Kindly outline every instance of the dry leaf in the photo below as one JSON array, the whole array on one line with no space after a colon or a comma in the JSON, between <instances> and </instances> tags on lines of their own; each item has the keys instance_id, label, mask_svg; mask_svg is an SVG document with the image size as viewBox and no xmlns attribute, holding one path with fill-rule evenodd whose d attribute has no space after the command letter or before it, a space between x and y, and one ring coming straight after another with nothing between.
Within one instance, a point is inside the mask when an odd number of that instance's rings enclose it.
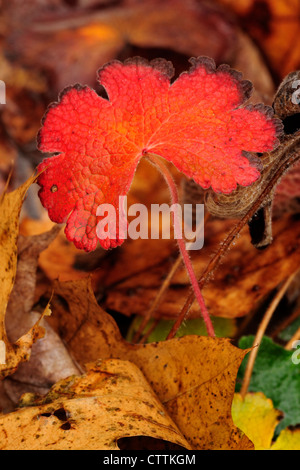
<instances>
[{"instance_id":1,"label":"dry leaf","mask_svg":"<svg viewBox=\"0 0 300 470\"><path fill-rule=\"evenodd\" d=\"M45 394L54 383L63 378L80 372L74 364L61 340L46 321L42 320L39 324L45 331L44 337L33 347L29 360L19 365L18 370L14 373L12 378L6 378L4 385L5 392L13 402L17 403L21 395L26 392L33 392L41 394ZM18 235L18 259L16 276L6 312L5 321L7 336L11 344L18 339L40 319L40 313L32 312L36 282L36 273L39 256L55 239L60 230L60 226L55 226L50 230L39 235L27 236Z\"/></svg>"},{"instance_id":2,"label":"dry leaf","mask_svg":"<svg viewBox=\"0 0 300 470\"><path fill-rule=\"evenodd\" d=\"M5 321L7 334L11 342L15 341L29 328L23 326L24 319L30 313L34 303L34 296L36 281L36 272L40 253L47 248L56 237L60 230L60 226L54 226L51 230L39 235L30 237L26 237L19 235L17 242L18 252L17 269L13 288L9 300L6 312L6 317Z\"/></svg>"},{"instance_id":3,"label":"dry leaf","mask_svg":"<svg viewBox=\"0 0 300 470\"><path fill-rule=\"evenodd\" d=\"M122 5L93 11L83 8L73 17L72 12L62 11L60 5L53 8L51 12L38 4L32 9L32 4L21 7L12 1L4 7L7 34L5 44L6 54L8 50L18 61L31 67L45 69L55 78L57 91L74 82L74 80L93 85L97 68L112 59L124 54L135 55L129 48L133 46L150 50L160 48L189 56L209 55L217 60L230 61L236 44L236 34L233 23L227 18L224 10L207 2L190 1L188 7L180 0L166 0L162 2L155 0L131 1ZM25 15L27 22L22 21ZM213 28L214 34L210 34Z\"/></svg>"},{"instance_id":4,"label":"dry leaf","mask_svg":"<svg viewBox=\"0 0 300 470\"><path fill-rule=\"evenodd\" d=\"M139 367L185 437L195 449L251 449L253 444L234 426L231 416L231 405L233 397L237 372L241 362L247 352L234 347L228 339L216 339L196 336L188 336L164 342L144 345L131 345L122 338L119 330L112 317L102 310L97 304L87 279L73 282L54 283L55 294L52 301L54 315L51 320L52 324L61 335L71 352L81 365L91 361L113 357L131 361Z\"/></svg>"},{"instance_id":5,"label":"dry leaf","mask_svg":"<svg viewBox=\"0 0 300 470\"><path fill-rule=\"evenodd\" d=\"M282 179L277 187L274 202L273 213L277 217L281 217L283 213L287 211L289 212L300 213L300 163L297 163L286 173Z\"/></svg>"},{"instance_id":6,"label":"dry leaf","mask_svg":"<svg viewBox=\"0 0 300 470\"><path fill-rule=\"evenodd\" d=\"M5 325L5 315L8 302L13 286L15 280L17 265L17 240L19 228L19 215L25 195L30 185L35 181L35 177L30 177L21 187L10 193L5 193L0 196L0 257L1 261L0 270L0 288L2 295L0 303L0 339L5 346L5 357L0 366L0 376L4 377L13 373L16 369L19 363L29 358L32 345L37 339L43 336L44 331L39 325L39 321L25 334L12 345L7 337ZM45 310L44 314L48 313Z\"/></svg>"},{"instance_id":7,"label":"dry leaf","mask_svg":"<svg viewBox=\"0 0 300 470\"><path fill-rule=\"evenodd\" d=\"M39 405L26 407L0 418L1 449L12 450L59 450L114 450L118 450L117 439L134 436L146 436L167 441L187 449L191 449L188 443L182 436L147 383L143 375L135 365L127 361L113 360L105 360L89 366L89 370L84 376L68 378L57 383Z\"/></svg>"},{"instance_id":8,"label":"dry leaf","mask_svg":"<svg viewBox=\"0 0 300 470\"><path fill-rule=\"evenodd\" d=\"M288 276L299 268L300 258L299 242L300 236L300 221L290 215L286 215L273 222L273 242L266 250L259 251L251 245L248 229L245 228L210 280L202 290L206 303L211 315L229 318L241 317L248 314L252 309L256 309L264 298ZM176 255L176 247L170 240L168 244L162 245L162 251L152 255L152 248L156 246L153 240L136 240L140 245L135 247L131 244L125 243L117 260L113 265L109 265L107 261L103 261L97 273L98 278L105 293L104 308L120 312L126 315L144 315L158 291L165 276L169 271ZM205 239L203 249L198 252L191 252L195 272L200 276L210 260L211 254L223 241L226 235L235 222L231 220L212 220L205 224ZM179 268L158 310L154 315L168 319L177 317L189 293L189 282L184 268ZM195 302L190 312L190 318L199 316L198 306ZM135 248L143 253L142 266L140 257L136 259L132 254ZM123 266L126 259L130 259L130 263L126 264L127 270ZM173 250L174 259L170 258Z\"/></svg>"},{"instance_id":9,"label":"dry leaf","mask_svg":"<svg viewBox=\"0 0 300 470\"><path fill-rule=\"evenodd\" d=\"M12 166L16 159L17 155L17 151L13 144L7 136L3 123L1 121L0 126L0 194L2 194L5 188L5 183L11 170Z\"/></svg>"},{"instance_id":10,"label":"dry leaf","mask_svg":"<svg viewBox=\"0 0 300 470\"><path fill-rule=\"evenodd\" d=\"M298 0L279 0L275 1L269 0L241 0L238 2L234 0L218 0L219 3L225 5L234 11L238 15L241 25L247 32L260 46L269 63L278 76L282 78L292 70L299 68L300 62L299 34L300 14L300 6Z\"/></svg>"},{"instance_id":11,"label":"dry leaf","mask_svg":"<svg viewBox=\"0 0 300 470\"><path fill-rule=\"evenodd\" d=\"M47 220L35 220L27 217L23 219L20 225L20 235L27 237L32 237L41 235L55 227L58 232L54 240L40 252L37 262L40 269L45 275L45 279L39 279L39 285L36 287L41 291L46 285L46 291L49 284L49 280L53 280L58 278L62 281L79 279L83 277L87 277L88 266L85 257L82 268L76 268L77 258L78 256L82 255L82 251L75 248L66 238L63 232L63 228L51 222L46 215ZM94 258L96 258L95 253L94 254Z\"/></svg>"},{"instance_id":12,"label":"dry leaf","mask_svg":"<svg viewBox=\"0 0 300 470\"><path fill-rule=\"evenodd\" d=\"M7 395L13 403L17 404L22 394L29 392L36 393L40 395L46 394L55 382L71 375L79 375L81 371L76 365L70 356L65 346L60 338L44 318L39 324L45 331L44 337L39 340L37 344L33 345L30 357L27 361L19 365L18 369L11 377L7 377L3 382L4 389ZM26 315L22 322L22 327L30 328L40 317L40 313L36 312L32 312L28 315Z\"/></svg>"}]
</instances>

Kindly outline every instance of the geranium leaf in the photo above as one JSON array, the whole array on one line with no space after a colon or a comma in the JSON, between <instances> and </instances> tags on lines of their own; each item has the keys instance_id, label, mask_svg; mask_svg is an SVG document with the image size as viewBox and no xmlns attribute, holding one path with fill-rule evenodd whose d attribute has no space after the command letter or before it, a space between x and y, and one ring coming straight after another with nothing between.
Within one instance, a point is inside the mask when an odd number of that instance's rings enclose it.
<instances>
[{"instance_id":1,"label":"geranium leaf","mask_svg":"<svg viewBox=\"0 0 300 470\"><path fill-rule=\"evenodd\" d=\"M171 63L160 58L150 62L137 57L124 62L112 61L98 71L99 81L109 95L107 100L88 87L77 85L64 90L58 103L51 105L45 117L38 138L39 150L57 154L39 164L38 171L44 170L38 181L41 187L39 195L52 220L60 223L67 220L66 235L77 247L90 251L96 249L97 241L96 225L100 218L96 213L98 206L103 203L113 204L119 216L119 197L127 195L140 157L148 153L154 153L172 162L181 171L205 189L210 187L217 192L230 193L239 185L247 186L258 179L260 166L258 158L251 156L246 152L264 152L273 149L277 142L277 136L281 128L279 120L273 118L273 110L263 105L240 107L250 96L252 86L250 82L242 79L241 74L224 65L216 68L212 59L202 57L190 60L193 66L172 84L173 67ZM115 247L123 242L118 226L115 234L107 232L107 237L100 237L100 243L105 248ZM120 219L122 225L125 219L122 213Z\"/></svg>"}]
</instances>

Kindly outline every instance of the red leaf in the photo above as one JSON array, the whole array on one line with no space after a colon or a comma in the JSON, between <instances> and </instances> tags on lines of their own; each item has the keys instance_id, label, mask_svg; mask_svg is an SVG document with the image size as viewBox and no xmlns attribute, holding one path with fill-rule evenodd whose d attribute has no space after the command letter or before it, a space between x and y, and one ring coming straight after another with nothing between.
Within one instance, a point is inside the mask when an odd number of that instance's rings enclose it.
<instances>
[{"instance_id":1,"label":"red leaf","mask_svg":"<svg viewBox=\"0 0 300 470\"><path fill-rule=\"evenodd\" d=\"M59 152L59 154L45 160L39 165L38 170L46 169L37 180L41 188L39 195L53 222L64 222L71 213L67 221L66 235L77 247L90 251L95 249L97 244L96 226L99 219L96 215L97 207L102 203L111 203L119 210L118 198L128 193L139 159L147 152L155 153L174 163L177 168L206 189L210 187L217 192L230 193L239 185L247 186L259 178L259 159L250 158L246 152L263 152L271 150L276 144L280 126L278 120L274 119L271 108L262 105L239 107L250 95L252 83L241 79L241 74L224 65L216 69L213 59L203 58L191 59L192 66L189 71L184 73L170 86L170 79L173 74L172 64L162 59L149 62L140 58L129 59L123 64L117 60L109 63L99 70L99 80L108 94L108 100L99 96L91 88L78 85L64 90L58 103L51 105L44 118L38 139L39 149L45 152ZM122 243L117 230L116 237L111 236L99 242L104 248L114 247Z\"/></svg>"}]
</instances>

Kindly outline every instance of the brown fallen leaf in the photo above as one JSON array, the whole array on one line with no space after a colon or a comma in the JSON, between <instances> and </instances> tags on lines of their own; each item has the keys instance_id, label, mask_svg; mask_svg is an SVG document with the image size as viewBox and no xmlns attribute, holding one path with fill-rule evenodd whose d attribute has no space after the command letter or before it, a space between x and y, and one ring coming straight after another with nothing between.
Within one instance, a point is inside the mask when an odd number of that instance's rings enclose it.
<instances>
[{"instance_id":1,"label":"brown fallen leaf","mask_svg":"<svg viewBox=\"0 0 300 470\"><path fill-rule=\"evenodd\" d=\"M234 425L231 416L231 403L233 398L237 371L247 351L236 348L225 338L214 339L209 337L187 336L164 342L141 345L131 345L123 339L113 318L100 308L97 303L88 280L54 283L54 295L52 301L53 315L50 321L53 327L58 331L72 354L82 366L87 363L98 359L117 358L131 361L139 367L178 427L190 444L196 449L251 449L253 444Z\"/></svg>"},{"instance_id":2,"label":"brown fallen leaf","mask_svg":"<svg viewBox=\"0 0 300 470\"><path fill-rule=\"evenodd\" d=\"M4 126L2 122L0 122L0 194L2 194L5 188L7 180L11 171L13 165L17 157L17 150L7 136L5 130Z\"/></svg>"},{"instance_id":3,"label":"brown fallen leaf","mask_svg":"<svg viewBox=\"0 0 300 470\"><path fill-rule=\"evenodd\" d=\"M0 133L1 137L0 152L0 171L4 165L11 167L12 163L15 162L14 171L15 187L24 182L26 178L26 166L29 167L27 170L29 176L34 172L30 163L37 152L34 144L37 132L40 126L40 121L49 100L48 93L48 84L46 79L41 72L33 68L23 67L17 63L12 63L5 55L3 47L0 48L0 59L1 79L6 83L6 104L0 106ZM27 158L22 158L25 153Z\"/></svg>"},{"instance_id":4,"label":"brown fallen leaf","mask_svg":"<svg viewBox=\"0 0 300 470\"><path fill-rule=\"evenodd\" d=\"M63 231L63 227L53 223L49 219L45 214L45 220L35 220L27 217L22 219L20 226L20 235L29 239L33 237L41 236L52 229L58 231L57 235L39 254L37 261L38 267L44 274L45 279L40 277L37 288L40 292L46 285L46 290L49 284L49 280L58 279L62 280L78 279L89 276L85 271L88 271L87 266L82 270L75 267L77 257L81 255L86 255L82 251L77 249L74 245L67 240Z\"/></svg>"},{"instance_id":5,"label":"brown fallen leaf","mask_svg":"<svg viewBox=\"0 0 300 470\"><path fill-rule=\"evenodd\" d=\"M39 235L29 237L25 237L20 234L17 241L18 251L18 257L16 274L12 291L9 300L6 313L6 330L10 341L14 341L22 335L28 329L21 326L25 316L29 314L34 304L34 294L36 282L36 272L38 264L38 259L41 252L46 249L51 242L55 239L61 228L56 224L51 230Z\"/></svg>"},{"instance_id":6,"label":"brown fallen leaf","mask_svg":"<svg viewBox=\"0 0 300 470\"><path fill-rule=\"evenodd\" d=\"M283 78L290 71L298 69L300 64L299 32L300 16L300 6L298 0L277 0L276 2L271 0L241 0L238 2L234 0L218 0L218 3L225 5L230 9L236 13L244 30L255 40L262 50L269 64L279 77Z\"/></svg>"},{"instance_id":7,"label":"brown fallen leaf","mask_svg":"<svg viewBox=\"0 0 300 470\"><path fill-rule=\"evenodd\" d=\"M229 318L241 317L247 315L252 309L256 309L269 293L281 283L285 278L298 269L300 258L300 221L295 217L287 214L276 220L273 225L273 243L263 251L259 251L251 245L249 231L245 228L210 280L202 290L206 303L211 315ZM176 246L169 243L169 251L164 249L152 258L152 240L135 240L141 245L136 249L144 253L143 266L138 267L138 262L132 254L134 246L126 242L123 246L119 257L114 264L110 265L104 260L97 273L98 279L101 279L101 286L105 293L104 308L120 312L126 315L138 314L144 315L158 291L165 276L169 271L172 264L171 254L176 258ZM198 252L191 252L195 272L200 276L210 260L212 254L223 240L235 222L231 220L218 220L214 219L207 222L205 226L205 236L204 247ZM164 298L154 316L168 319L177 317L189 293L189 284L184 267L178 269ZM195 302L190 312L190 318L200 316L198 307ZM127 270L122 269L123 261L130 258L130 263ZM102 278L99 271L103 273Z\"/></svg>"},{"instance_id":8,"label":"brown fallen leaf","mask_svg":"<svg viewBox=\"0 0 300 470\"><path fill-rule=\"evenodd\" d=\"M41 400L34 406L28 406L4 416L0 416L1 449L12 450L59 450L118 450L117 440L121 438L135 436L146 436L176 444L179 448L192 449L188 443L181 434L149 386L143 375L135 365L129 362L114 359L99 362L89 366L88 372L80 377L70 377L57 383L51 390L47 396ZM26 394L22 403L26 403Z\"/></svg>"},{"instance_id":9,"label":"brown fallen leaf","mask_svg":"<svg viewBox=\"0 0 300 470\"><path fill-rule=\"evenodd\" d=\"M187 59L191 56L207 55L214 58L217 63L225 62L242 71L248 79L252 80L259 95L256 101L271 95L274 91L271 77L257 48L236 24L230 13L216 3L191 0L187 6L180 0L166 0L162 3L157 0L149 0L142 2L135 0L113 3L110 9L106 3L105 8L91 11L88 5L82 3L76 7L76 11L64 8L61 4L53 5L50 11L38 1L15 7L13 0L4 6L5 27L6 33L4 43L6 54L13 58L15 64L21 63L38 75L46 74L51 82L51 90L57 92L75 81L94 86L96 79L95 71L103 64L115 58L122 59L136 55L141 55L150 59L160 55L175 62L177 72L185 70ZM22 21L25 15L27 22ZM53 93L52 100L57 96Z\"/></svg>"},{"instance_id":10,"label":"brown fallen leaf","mask_svg":"<svg viewBox=\"0 0 300 470\"><path fill-rule=\"evenodd\" d=\"M190 1L188 6L180 0L166 0L162 2L155 0L148 0L141 2L137 0L130 0L101 9L91 10L83 6L75 11L67 10L60 5L52 6L52 10L48 11L44 4L34 1L21 7L13 1L5 5L4 12L6 34L4 48L7 54L13 55L15 60L27 66L47 70L48 74L54 78L54 85L58 91L76 80L93 86L96 78L95 71L107 61L126 55L135 55L131 48L135 47L148 49L148 53L153 49L159 48L188 56L205 54L218 60L229 61L233 54L236 43L236 35L234 26L222 8L208 2ZM28 21L23 21L24 15Z\"/></svg>"},{"instance_id":11,"label":"brown fallen leaf","mask_svg":"<svg viewBox=\"0 0 300 470\"><path fill-rule=\"evenodd\" d=\"M273 213L278 217L282 216L282 213L289 212L300 213L300 164L298 163L293 166L284 176L279 184L276 189L276 193L274 201Z\"/></svg>"},{"instance_id":12,"label":"brown fallen leaf","mask_svg":"<svg viewBox=\"0 0 300 470\"><path fill-rule=\"evenodd\" d=\"M5 378L3 385L6 394L14 404L17 404L23 394L29 392L43 395L47 393L52 385L58 381L71 375L79 375L82 371L73 361L58 334L51 328L46 319L44 319L40 322L40 326L44 328L45 332L44 337L40 339L37 343L33 345L30 357L26 362L20 364L15 373L11 376ZM40 313L32 311L22 322L22 327L27 326L28 330L40 317ZM0 406L2 405L0 397Z\"/></svg>"},{"instance_id":13,"label":"brown fallen leaf","mask_svg":"<svg viewBox=\"0 0 300 470\"><path fill-rule=\"evenodd\" d=\"M0 270L0 289L1 293L0 308L0 338L2 350L0 369L0 377L5 377L13 373L16 369L20 362L28 360L33 343L44 334L44 330L40 327L39 322L43 315L48 315L48 308L45 309L44 313L31 329L12 344L7 337L5 322L5 315L9 299L15 279L17 267L17 240L19 228L19 216L24 198L29 187L37 179L33 176L24 183L21 187L10 193L3 193L0 198L0 257L1 261Z\"/></svg>"},{"instance_id":14,"label":"brown fallen leaf","mask_svg":"<svg viewBox=\"0 0 300 470\"><path fill-rule=\"evenodd\" d=\"M46 321L42 320L39 325L45 329L45 335L33 346L29 360L19 365L18 369L11 377L7 377L4 381L5 392L14 403L18 402L21 395L26 392L33 392L41 394L45 394L53 384L67 376L80 373L79 369L74 364L60 338ZM38 262L40 254L54 241L61 230L60 226L56 225L49 230L41 234L30 236L19 235L18 242L18 259L16 276L6 312L5 320L7 336L12 343L20 337L34 325L40 318L40 314L33 311Z\"/></svg>"},{"instance_id":15,"label":"brown fallen leaf","mask_svg":"<svg viewBox=\"0 0 300 470\"><path fill-rule=\"evenodd\" d=\"M273 96L275 92L275 87L273 78L261 52L252 39L241 29L237 28L238 32L235 54L231 62L233 68L242 72L244 77L251 81L254 87L250 100L252 104L262 102L271 106L273 100Z\"/></svg>"}]
</instances>

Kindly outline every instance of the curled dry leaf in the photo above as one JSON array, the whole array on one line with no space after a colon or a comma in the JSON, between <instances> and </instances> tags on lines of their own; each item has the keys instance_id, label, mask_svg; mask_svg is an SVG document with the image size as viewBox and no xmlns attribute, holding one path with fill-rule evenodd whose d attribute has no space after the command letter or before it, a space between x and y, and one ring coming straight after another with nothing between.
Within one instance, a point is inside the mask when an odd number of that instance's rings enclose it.
<instances>
[{"instance_id":1,"label":"curled dry leaf","mask_svg":"<svg viewBox=\"0 0 300 470\"><path fill-rule=\"evenodd\" d=\"M5 315L9 299L15 279L17 266L17 240L19 229L19 216L23 201L27 191L31 184L35 181L36 177L30 177L21 187L10 193L3 193L0 199L0 257L1 261L0 270L0 290L2 294L0 304L0 338L2 346L5 345L4 352L5 353L0 365L0 377L5 377L13 373L21 362L28 360L33 343L44 334L44 329L40 327L39 322L35 323L33 327L12 345L8 339L5 324ZM44 314L48 314L48 308L46 308Z\"/></svg>"},{"instance_id":2,"label":"curled dry leaf","mask_svg":"<svg viewBox=\"0 0 300 470\"><path fill-rule=\"evenodd\" d=\"M18 255L17 270L14 285L9 300L6 312L5 321L7 335L12 344L33 326L40 318L40 313L32 311L34 305L36 285L36 273L40 254L53 242L60 231L60 227L56 225L49 230L32 236L18 236ZM42 320L39 325L45 329L45 336L33 346L29 360L19 365L18 370L14 373L12 378L7 377L3 384L6 393L13 402L17 403L22 394L29 391L44 394L49 390L50 386L67 376L80 373L74 364L61 340L46 321Z\"/></svg>"},{"instance_id":3,"label":"curled dry leaf","mask_svg":"<svg viewBox=\"0 0 300 470\"><path fill-rule=\"evenodd\" d=\"M14 404L18 403L22 394L29 392L36 393L42 395L46 394L52 385L58 381L71 375L79 375L81 371L74 363L58 334L53 330L44 318L39 324L45 331L44 337L39 340L32 348L30 358L25 362L20 364L17 370L11 377L7 377L3 382L3 386L6 394ZM37 312L32 312L25 317L22 323L22 327L31 328L33 323L39 320L41 314Z\"/></svg>"},{"instance_id":4,"label":"curled dry leaf","mask_svg":"<svg viewBox=\"0 0 300 470\"><path fill-rule=\"evenodd\" d=\"M19 235L17 242L18 256L16 273L13 288L9 300L7 308L5 321L7 334L11 342L17 340L24 332L28 330L27 326L24 328L22 324L30 313L34 303L34 295L36 283L36 272L40 253L48 247L50 243L54 240L60 230L60 226L54 226L51 230L39 235L26 237Z\"/></svg>"},{"instance_id":5,"label":"curled dry leaf","mask_svg":"<svg viewBox=\"0 0 300 470\"><path fill-rule=\"evenodd\" d=\"M231 405L233 397L237 372L241 362L248 350L242 350L233 346L228 339L216 339L191 335L169 341L144 345L132 345L125 341L112 317L98 306L88 280L60 283L55 281L54 288L55 294L52 300L53 315L51 323L59 331L72 354L81 365L99 358L104 359L113 357L131 361L139 367L176 424L190 444L196 449L249 449L253 447L250 441L233 423L231 416Z\"/></svg>"},{"instance_id":6,"label":"curled dry leaf","mask_svg":"<svg viewBox=\"0 0 300 470\"><path fill-rule=\"evenodd\" d=\"M138 368L130 362L113 359L99 362L89 366L89 371L81 377L71 377L57 383L51 390L47 396L34 406L29 406L4 416L0 418L1 449L36 450L76 450L80 449L91 450L118 450L117 440L121 438L136 436L147 436L160 440L167 441L187 449L191 448L170 418Z\"/></svg>"}]
</instances>

